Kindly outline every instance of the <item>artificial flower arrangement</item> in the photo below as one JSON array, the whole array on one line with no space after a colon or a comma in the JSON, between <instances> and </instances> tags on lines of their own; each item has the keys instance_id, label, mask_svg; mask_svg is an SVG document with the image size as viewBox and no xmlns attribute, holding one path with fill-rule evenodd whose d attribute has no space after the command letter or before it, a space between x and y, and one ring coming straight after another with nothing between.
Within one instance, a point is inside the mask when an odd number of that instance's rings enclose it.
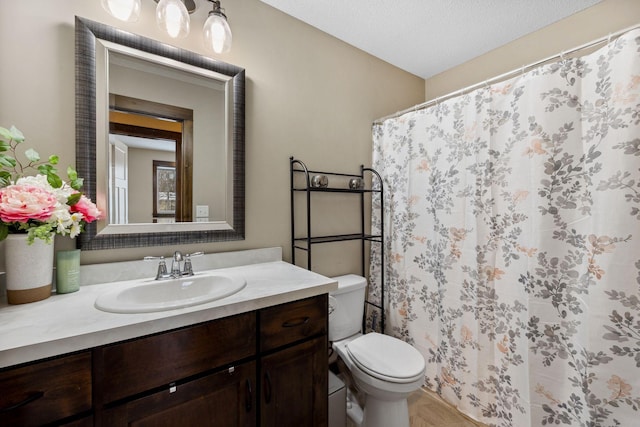
<instances>
[{"instance_id":1,"label":"artificial flower arrangement","mask_svg":"<svg viewBox=\"0 0 640 427\"><path fill-rule=\"evenodd\" d=\"M93 222L100 217L101 213L94 203L80 192L84 181L71 166L67 168L68 182L63 181L58 174L56 167L60 159L55 154L43 161L34 149L28 149L23 153L26 160L24 164L19 159L16 152L18 145L24 142L25 136L13 125L9 130L0 126L0 240L4 240L8 234L23 233L28 234L27 240L30 245L37 238L51 244L53 234L67 235L73 238L82 232L85 224ZM37 175L25 176L31 170L37 171Z\"/></svg>"}]
</instances>

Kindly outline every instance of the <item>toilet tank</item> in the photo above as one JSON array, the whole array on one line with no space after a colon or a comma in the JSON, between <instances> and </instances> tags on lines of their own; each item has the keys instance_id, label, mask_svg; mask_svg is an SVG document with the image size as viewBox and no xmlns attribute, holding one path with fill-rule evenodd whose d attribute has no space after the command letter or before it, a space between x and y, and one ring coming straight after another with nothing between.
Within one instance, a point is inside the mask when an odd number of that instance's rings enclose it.
<instances>
[{"instance_id":1,"label":"toilet tank","mask_svg":"<svg viewBox=\"0 0 640 427\"><path fill-rule=\"evenodd\" d=\"M338 282L338 289L329 293L329 341L333 342L341 340L357 333L361 332L364 310L366 286L367 282L365 278L354 274L350 274L332 278Z\"/></svg>"}]
</instances>

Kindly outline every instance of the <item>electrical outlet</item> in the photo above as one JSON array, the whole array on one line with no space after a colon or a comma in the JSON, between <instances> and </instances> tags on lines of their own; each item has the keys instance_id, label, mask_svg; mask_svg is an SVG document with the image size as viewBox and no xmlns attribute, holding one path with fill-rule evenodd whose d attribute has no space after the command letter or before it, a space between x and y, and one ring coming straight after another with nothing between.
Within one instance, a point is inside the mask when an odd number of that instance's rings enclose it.
<instances>
[{"instance_id":1,"label":"electrical outlet","mask_svg":"<svg viewBox=\"0 0 640 427\"><path fill-rule=\"evenodd\" d=\"M207 205L197 205L196 208L196 216L197 218L208 217L209 215L209 206Z\"/></svg>"}]
</instances>

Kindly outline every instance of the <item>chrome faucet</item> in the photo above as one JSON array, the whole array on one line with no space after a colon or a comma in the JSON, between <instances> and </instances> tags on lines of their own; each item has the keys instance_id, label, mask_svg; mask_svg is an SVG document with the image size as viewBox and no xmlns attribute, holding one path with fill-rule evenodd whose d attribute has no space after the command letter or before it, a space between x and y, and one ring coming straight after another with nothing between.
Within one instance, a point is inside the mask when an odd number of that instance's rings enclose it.
<instances>
[{"instance_id":1,"label":"chrome faucet","mask_svg":"<svg viewBox=\"0 0 640 427\"><path fill-rule=\"evenodd\" d=\"M181 252L179 251L175 251L173 255L173 258L171 270L171 276L175 278L179 277L183 275L181 267L181 263L183 262L184 258Z\"/></svg>"},{"instance_id":2,"label":"chrome faucet","mask_svg":"<svg viewBox=\"0 0 640 427\"><path fill-rule=\"evenodd\" d=\"M193 276L194 274L191 259L193 257L199 256L204 254L204 252L198 252L183 255L180 251L175 251L172 258L171 273L168 272L166 262L164 256L146 256L142 259L146 261L155 260L159 260L159 262L155 280L172 279L179 278L185 276ZM184 263L182 267L180 263Z\"/></svg>"}]
</instances>

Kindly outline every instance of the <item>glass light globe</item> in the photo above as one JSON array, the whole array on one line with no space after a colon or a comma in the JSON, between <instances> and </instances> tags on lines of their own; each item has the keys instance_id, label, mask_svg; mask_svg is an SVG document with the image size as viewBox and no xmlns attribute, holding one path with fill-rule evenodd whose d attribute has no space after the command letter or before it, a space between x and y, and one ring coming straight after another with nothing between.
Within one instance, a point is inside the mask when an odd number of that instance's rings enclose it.
<instances>
[{"instance_id":1,"label":"glass light globe","mask_svg":"<svg viewBox=\"0 0 640 427\"><path fill-rule=\"evenodd\" d=\"M101 0L102 7L114 17L122 21L129 22L134 22L138 20L140 14L141 4L141 0Z\"/></svg>"},{"instance_id":2,"label":"glass light globe","mask_svg":"<svg viewBox=\"0 0 640 427\"><path fill-rule=\"evenodd\" d=\"M204 25L203 31L205 46L216 53L224 53L230 51L232 40L232 36L230 28L225 17L216 13L210 13Z\"/></svg>"},{"instance_id":3,"label":"glass light globe","mask_svg":"<svg viewBox=\"0 0 640 427\"><path fill-rule=\"evenodd\" d=\"M160 28L167 32L170 37L175 38L185 37L189 32L189 14L183 2L179 0L159 0L156 10L156 21Z\"/></svg>"}]
</instances>

